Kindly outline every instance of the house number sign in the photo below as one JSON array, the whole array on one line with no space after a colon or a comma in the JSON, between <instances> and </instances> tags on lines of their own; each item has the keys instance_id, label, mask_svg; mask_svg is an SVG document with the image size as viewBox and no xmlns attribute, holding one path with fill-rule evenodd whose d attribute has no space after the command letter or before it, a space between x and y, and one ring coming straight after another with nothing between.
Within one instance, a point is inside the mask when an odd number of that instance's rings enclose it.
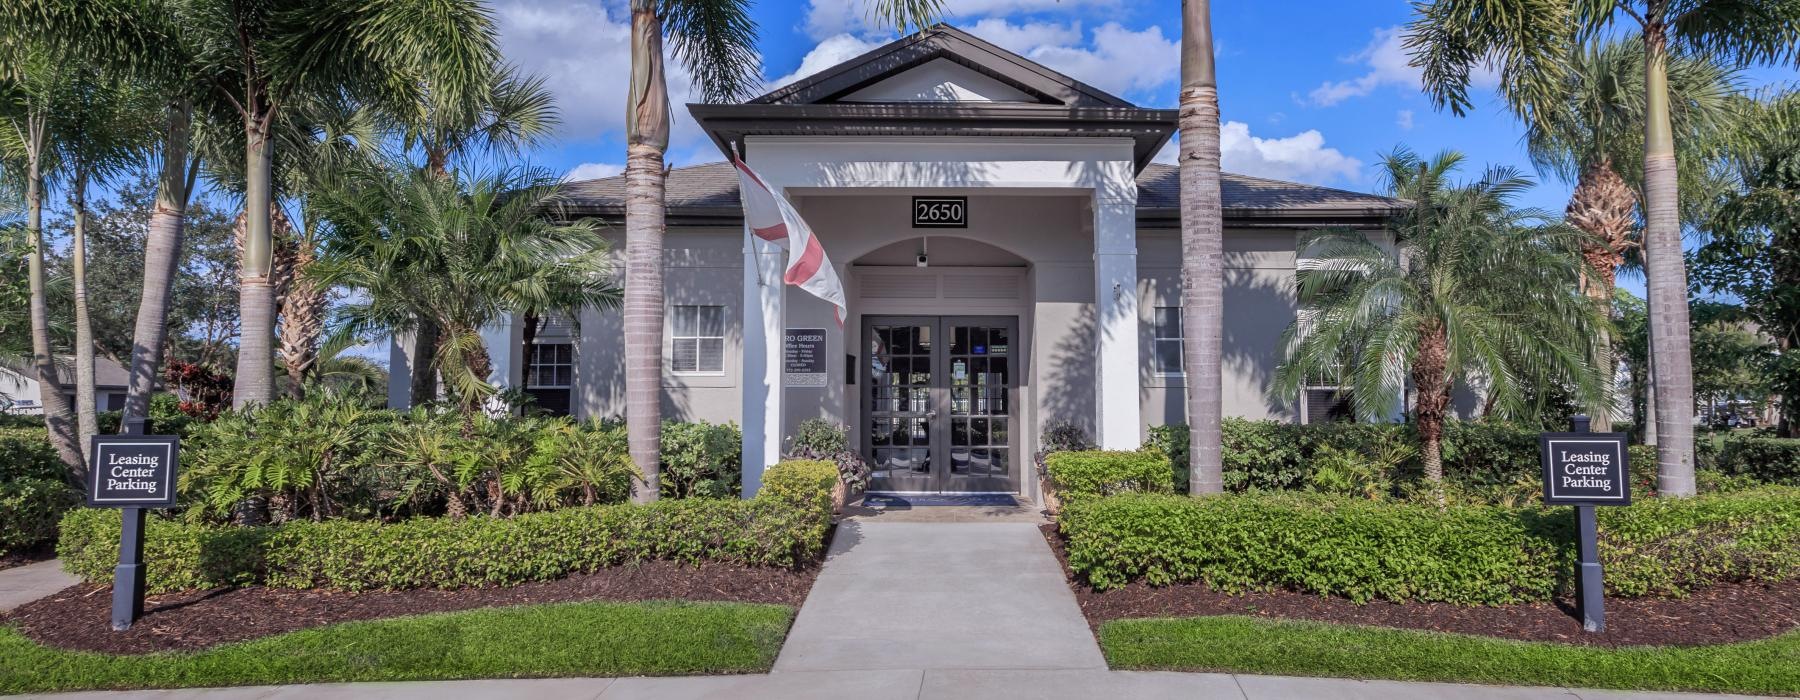
<instances>
[{"instance_id":1,"label":"house number sign","mask_svg":"<svg viewBox=\"0 0 1800 700\"><path fill-rule=\"evenodd\" d=\"M967 228L967 197L912 197L913 228Z\"/></svg>"}]
</instances>

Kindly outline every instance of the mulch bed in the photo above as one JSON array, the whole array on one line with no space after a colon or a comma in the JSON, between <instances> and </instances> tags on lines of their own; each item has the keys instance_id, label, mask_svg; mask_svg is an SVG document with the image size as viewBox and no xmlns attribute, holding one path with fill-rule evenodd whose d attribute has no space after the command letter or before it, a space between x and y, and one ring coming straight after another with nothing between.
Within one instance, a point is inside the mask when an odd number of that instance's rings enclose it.
<instances>
[{"instance_id":1,"label":"mulch bed","mask_svg":"<svg viewBox=\"0 0 1800 700\"><path fill-rule=\"evenodd\" d=\"M17 567L54 559L56 555L53 545L46 544L30 549L10 551L0 556L0 570Z\"/></svg>"},{"instance_id":2,"label":"mulch bed","mask_svg":"<svg viewBox=\"0 0 1800 700\"><path fill-rule=\"evenodd\" d=\"M1093 628L1114 619L1232 615L1412 629L1601 647L1707 645L1764 639L1800 628L1800 580L1773 584L1718 584L1696 592L1684 599L1650 598L1608 598L1606 608L1607 632L1597 634L1584 633L1571 600L1498 606L1463 606L1440 603L1398 603L1379 601L1359 605L1343 598L1288 591L1227 594L1197 582L1156 588L1140 582L1100 593L1075 580L1068 569L1063 540L1054 525L1044 525L1043 532L1064 568L1082 611Z\"/></svg>"},{"instance_id":3,"label":"mulch bed","mask_svg":"<svg viewBox=\"0 0 1800 700\"><path fill-rule=\"evenodd\" d=\"M634 601L670 599L784 604L799 607L819 572L817 564L799 571L713 564L697 567L657 561L569 576L562 579L501 588L353 592L252 587L183 592L147 598L145 615L127 632L110 632L110 585L79 584L0 616L0 622L43 644L59 648L122 654L193 650L341 622L514 605L588 601Z\"/></svg>"}]
</instances>

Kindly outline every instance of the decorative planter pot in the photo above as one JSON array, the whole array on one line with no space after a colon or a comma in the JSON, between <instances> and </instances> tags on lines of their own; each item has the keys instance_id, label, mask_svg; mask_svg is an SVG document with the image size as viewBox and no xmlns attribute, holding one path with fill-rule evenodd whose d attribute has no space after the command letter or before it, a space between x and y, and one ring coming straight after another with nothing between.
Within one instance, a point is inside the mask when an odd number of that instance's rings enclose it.
<instances>
[{"instance_id":1,"label":"decorative planter pot","mask_svg":"<svg viewBox=\"0 0 1800 700\"><path fill-rule=\"evenodd\" d=\"M834 483L831 492L833 514L842 514L850 496L848 486L840 479Z\"/></svg>"}]
</instances>

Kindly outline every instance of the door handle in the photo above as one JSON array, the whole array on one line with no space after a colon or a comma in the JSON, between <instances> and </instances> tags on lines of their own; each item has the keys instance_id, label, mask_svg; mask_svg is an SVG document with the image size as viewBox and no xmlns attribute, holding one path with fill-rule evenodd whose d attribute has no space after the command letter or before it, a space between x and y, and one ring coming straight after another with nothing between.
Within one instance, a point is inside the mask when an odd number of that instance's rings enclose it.
<instances>
[{"instance_id":1,"label":"door handle","mask_svg":"<svg viewBox=\"0 0 1800 700\"><path fill-rule=\"evenodd\" d=\"M935 410L928 410L924 413L924 417L928 419L934 419L938 416L938 412Z\"/></svg>"}]
</instances>

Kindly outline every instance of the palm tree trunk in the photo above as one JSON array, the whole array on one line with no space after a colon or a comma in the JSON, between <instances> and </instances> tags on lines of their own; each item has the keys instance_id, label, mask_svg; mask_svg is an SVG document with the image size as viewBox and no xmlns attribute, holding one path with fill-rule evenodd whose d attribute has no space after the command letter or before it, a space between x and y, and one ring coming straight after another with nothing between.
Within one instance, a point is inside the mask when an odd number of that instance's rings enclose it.
<instances>
[{"instance_id":1,"label":"palm tree trunk","mask_svg":"<svg viewBox=\"0 0 1800 700\"><path fill-rule=\"evenodd\" d=\"M1421 460L1425 477L1442 498L1443 469L1441 447L1442 434L1450 400L1450 389L1447 376L1447 340L1442 327L1435 325L1422 329L1419 348L1413 367L1413 379L1415 390L1414 418L1421 442Z\"/></svg>"},{"instance_id":2,"label":"palm tree trunk","mask_svg":"<svg viewBox=\"0 0 1800 700\"><path fill-rule=\"evenodd\" d=\"M1221 361L1222 321L1222 234L1219 109L1209 0L1185 0L1183 4L1182 81L1179 110L1180 148L1179 168L1182 242L1182 299L1184 366L1190 446L1189 492L1196 495L1222 492L1222 386Z\"/></svg>"},{"instance_id":3,"label":"palm tree trunk","mask_svg":"<svg viewBox=\"0 0 1800 700\"><path fill-rule=\"evenodd\" d=\"M1637 203L1635 193L1617 172L1610 156L1603 155L1584 166L1566 211L1568 221L1588 234L1591 239L1583 247L1583 253L1593 276L1583 278L1582 288L1606 319L1612 318L1612 298L1616 281L1616 271L1622 260L1622 252L1628 245ZM1616 362L1612 349L1610 331L1603 327L1597 332L1595 362L1605 373L1606 387L1617 387L1613 379ZM1612 432L1612 413L1609 400L1591 409L1592 429L1598 432ZM1615 392L1609 388L1607 399Z\"/></svg>"},{"instance_id":4,"label":"palm tree trunk","mask_svg":"<svg viewBox=\"0 0 1800 700\"><path fill-rule=\"evenodd\" d=\"M75 328L74 348L76 389L75 394L79 441L78 445L83 451L84 463L89 456L86 452L93 436L97 434L97 413L94 370L95 348L88 300L86 239L87 216L85 201L88 177L85 168L77 164L71 187L71 203L74 219L72 238L71 258Z\"/></svg>"},{"instance_id":5,"label":"palm tree trunk","mask_svg":"<svg viewBox=\"0 0 1800 700\"><path fill-rule=\"evenodd\" d=\"M85 484L87 469L73 424L73 416L60 379L56 372L49 336L48 305L45 277L45 245L42 227L43 197L43 179L41 167L41 156L44 139L44 121L40 118L28 118L30 130L27 159L27 230L31 248L31 256L28 262L29 310L32 338L32 361L39 385L40 398L50 440L70 472L73 483Z\"/></svg>"},{"instance_id":6,"label":"palm tree trunk","mask_svg":"<svg viewBox=\"0 0 1800 700\"><path fill-rule=\"evenodd\" d=\"M437 349L441 332L434 322L427 319L421 319L414 330L409 394L411 406L417 407L437 400L439 395L439 375L436 365Z\"/></svg>"},{"instance_id":7,"label":"palm tree trunk","mask_svg":"<svg viewBox=\"0 0 1800 700\"><path fill-rule=\"evenodd\" d=\"M323 333L326 291L309 273L317 257L310 237L298 232L278 206L270 213L281 229L281 259L278 287L280 326L278 351L287 378L286 391L289 398L298 400L304 398L306 381L318 360L319 343Z\"/></svg>"},{"instance_id":8,"label":"palm tree trunk","mask_svg":"<svg viewBox=\"0 0 1800 700\"><path fill-rule=\"evenodd\" d=\"M1667 69L1666 34L1662 27L1646 27L1646 44L1645 239L1651 334L1650 354L1656 358L1654 382L1658 396L1656 418L1658 433L1658 494L1668 496L1692 496L1696 491L1693 459L1692 386L1688 293L1679 219L1677 165L1671 126Z\"/></svg>"},{"instance_id":9,"label":"palm tree trunk","mask_svg":"<svg viewBox=\"0 0 1800 700\"><path fill-rule=\"evenodd\" d=\"M270 123L253 111L245 119L246 147L245 234L240 263L240 332L233 401L234 408L268 404L273 398L273 338L275 331L275 300L271 277L272 267L272 245L270 207L272 199L272 165L273 145L270 135Z\"/></svg>"},{"instance_id":10,"label":"palm tree trunk","mask_svg":"<svg viewBox=\"0 0 1800 700\"><path fill-rule=\"evenodd\" d=\"M141 296L135 323L128 392L121 427L126 428L146 416L150 397L156 385L167 335L167 321L170 297L179 266L185 223L185 210L192 183L188 157L192 107L184 101L168 106L162 153L162 165L154 206L149 218Z\"/></svg>"},{"instance_id":11,"label":"palm tree trunk","mask_svg":"<svg viewBox=\"0 0 1800 700\"><path fill-rule=\"evenodd\" d=\"M633 482L633 501L641 503L656 501L659 491L663 321L665 313L663 269L664 201L664 154L668 141L670 120L663 60L661 27L654 0L632 0L632 75L630 90L626 176L626 282L623 306L626 365L626 413L629 453L639 473Z\"/></svg>"}]
</instances>

